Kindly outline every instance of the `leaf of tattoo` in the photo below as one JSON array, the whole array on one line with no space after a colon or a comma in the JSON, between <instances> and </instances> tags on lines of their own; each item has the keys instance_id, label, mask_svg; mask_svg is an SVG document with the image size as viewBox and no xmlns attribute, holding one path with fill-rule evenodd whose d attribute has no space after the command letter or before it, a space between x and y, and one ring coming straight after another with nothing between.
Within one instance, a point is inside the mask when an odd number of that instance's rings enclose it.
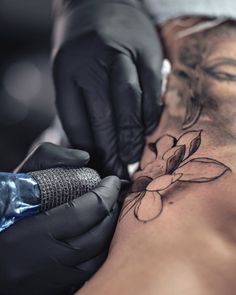
<instances>
[{"instance_id":1,"label":"leaf of tattoo","mask_svg":"<svg viewBox=\"0 0 236 295\"><path fill-rule=\"evenodd\" d=\"M229 169L227 166L220 162L216 160L208 158L196 158L191 160L175 171L175 173L179 173L183 174L179 181L192 182L207 182L215 180L220 177L228 171Z\"/></svg>"},{"instance_id":2,"label":"leaf of tattoo","mask_svg":"<svg viewBox=\"0 0 236 295\"><path fill-rule=\"evenodd\" d=\"M186 112L184 120L182 125L182 129L184 130L188 129L194 125L198 120L201 114L203 108L201 100L199 96L197 95L190 97L187 101Z\"/></svg>"}]
</instances>

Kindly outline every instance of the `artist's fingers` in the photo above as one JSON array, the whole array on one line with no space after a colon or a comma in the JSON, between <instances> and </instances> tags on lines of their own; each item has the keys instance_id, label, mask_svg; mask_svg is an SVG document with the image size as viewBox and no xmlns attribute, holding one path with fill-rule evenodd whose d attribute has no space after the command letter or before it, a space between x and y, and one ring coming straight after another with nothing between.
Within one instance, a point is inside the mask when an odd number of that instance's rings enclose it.
<instances>
[{"instance_id":1,"label":"artist's fingers","mask_svg":"<svg viewBox=\"0 0 236 295\"><path fill-rule=\"evenodd\" d=\"M87 110L84 102L83 95L82 91L75 80L75 79L70 72L71 67L67 63L68 60L65 52L62 56L59 55L56 60L54 66L54 79L56 94L56 103L59 115L66 133L72 146L90 152L90 148L94 145L92 133L90 126L89 121Z\"/></svg>"},{"instance_id":2,"label":"artist's fingers","mask_svg":"<svg viewBox=\"0 0 236 295\"><path fill-rule=\"evenodd\" d=\"M115 113L116 123L118 135L118 141L119 155L122 161L127 164L136 162L140 159L144 143L144 126L142 118L142 92L140 87L138 75L136 67L132 60L127 56L122 54L118 54L113 65L111 81L112 85L112 102Z\"/></svg>"},{"instance_id":3,"label":"artist's fingers","mask_svg":"<svg viewBox=\"0 0 236 295\"><path fill-rule=\"evenodd\" d=\"M141 54L140 53L138 70L142 88L143 92L143 115L145 123L145 130L146 134L151 133L155 128L159 122L163 106L161 99L161 83L162 77L161 72L163 57L160 41L157 37L153 42L152 46L149 46L147 51L146 51Z\"/></svg>"},{"instance_id":4,"label":"artist's fingers","mask_svg":"<svg viewBox=\"0 0 236 295\"><path fill-rule=\"evenodd\" d=\"M77 236L81 235L87 232L92 228L100 223L107 215L111 214L112 209L119 196L120 188L121 186L119 178L112 176L103 179L96 188L82 196L68 203L62 205L58 207L52 209L44 213L47 217L46 223L52 235L55 239L62 240L70 239Z\"/></svg>"},{"instance_id":5,"label":"artist's fingers","mask_svg":"<svg viewBox=\"0 0 236 295\"><path fill-rule=\"evenodd\" d=\"M80 264L71 266L69 265L65 265L58 263L57 268L53 268L52 270L54 278L62 278L62 284L55 284L53 294L73 294L70 292L72 287L76 286L75 291L82 287L85 282L92 277L92 276L101 266L104 262L107 256L108 251L106 250L89 260ZM51 290L51 285L53 280L48 280L48 272L45 272L44 279L45 277L45 283L39 284L33 294L36 295L43 295L41 294L51 295L52 293L48 293L48 290ZM32 289L36 286L29 281L28 286L32 285Z\"/></svg>"},{"instance_id":6,"label":"artist's fingers","mask_svg":"<svg viewBox=\"0 0 236 295\"><path fill-rule=\"evenodd\" d=\"M73 268L77 271L77 276L75 275L72 279L75 284L76 283L78 289L81 287L80 282L83 283L89 280L98 270L102 265L106 259L108 254L108 251L106 250L104 251L95 257L90 260L87 261L80 264ZM77 277L77 282L76 280Z\"/></svg>"},{"instance_id":7,"label":"artist's fingers","mask_svg":"<svg viewBox=\"0 0 236 295\"><path fill-rule=\"evenodd\" d=\"M96 256L104 250L108 250L114 231L116 226L119 212L117 203L109 215L106 216L99 224L92 228L84 234L80 236L71 238L66 240L66 245L73 250L74 256L69 255L68 258L71 263L78 264L86 261Z\"/></svg>"},{"instance_id":8,"label":"artist's fingers","mask_svg":"<svg viewBox=\"0 0 236 295\"><path fill-rule=\"evenodd\" d=\"M114 174L120 177L127 177L127 170L126 165L124 165L119 157L118 149L117 136L115 121L115 115L112 106L109 93L110 83L106 72L99 69L98 73L99 77L98 81L93 81L93 87L90 87L85 90L84 91L86 98L86 103L89 114L91 127L93 131L94 141L95 139L96 155L97 159L101 161L98 163L98 167L94 167L98 170L104 175L109 175Z\"/></svg>"},{"instance_id":9,"label":"artist's fingers","mask_svg":"<svg viewBox=\"0 0 236 295\"><path fill-rule=\"evenodd\" d=\"M87 164L89 160L89 155L87 152L79 150L67 148L50 143L43 143L34 149L20 165L14 172L24 172L35 171L53 168L58 167L81 167Z\"/></svg>"}]
</instances>

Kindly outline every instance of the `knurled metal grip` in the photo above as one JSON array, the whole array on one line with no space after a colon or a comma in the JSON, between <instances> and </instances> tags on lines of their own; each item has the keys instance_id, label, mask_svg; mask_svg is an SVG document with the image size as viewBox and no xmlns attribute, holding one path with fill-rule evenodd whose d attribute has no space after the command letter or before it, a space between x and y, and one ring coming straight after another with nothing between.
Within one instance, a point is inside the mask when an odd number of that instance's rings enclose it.
<instances>
[{"instance_id":1,"label":"knurled metal grip","mask_svg":"<svg viewBox=\"0 0 236 295\"><path fill-rule=\"evenodd\" d=\"M94 170L90 168L85 167L76 169L72 168L55 168L44 170L32 172L28 173L37 181L40 191L41 199L41 210L46 211L53 208L72 200L90 191L96 187L101 180L99 174Z\"/></svg>"}]
</instances>

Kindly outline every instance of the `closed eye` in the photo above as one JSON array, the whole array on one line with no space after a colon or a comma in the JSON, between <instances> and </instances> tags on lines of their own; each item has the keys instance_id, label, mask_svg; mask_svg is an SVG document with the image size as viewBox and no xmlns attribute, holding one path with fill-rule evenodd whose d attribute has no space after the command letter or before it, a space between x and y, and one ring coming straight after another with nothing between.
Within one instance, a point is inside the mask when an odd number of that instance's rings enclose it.
<instances>
[{"instance_id":1,"label":"closed eye","mask_svg":"<svg viewBox=\"0 0 236 295\"><path fill-rule=\"evenodd\" d=\"M212 65L207 67L203 67L203 71L208 75L209 75L218 80L223 81L236 81L236 64L235 60L227 59L218 60L218 61Z\"/></svg>"},{"instance_id":2,"label":"closed eye","mask_svg":"<svg viewBox=\"0 0 236 295\"><path fill-rule=\"evenodd\" d=\"M174 69L174 74L178 77L182 79L189 80L190 80L190 77L186 71L182 70L180 70L176 69L175 71Z\"/></svg>"},{"instance_id":3,"label":"closed eye","mask_svg":"<svg viewBox=\"0 0 236 295\"><path fill-rule=\"evenodd\" d=\"M235 74L224 71L221 71L210 68L206 68L205 67L204 72L207 74L218 80L225 81L236 81L236 72Z\"/></svg>"}]
</instances>

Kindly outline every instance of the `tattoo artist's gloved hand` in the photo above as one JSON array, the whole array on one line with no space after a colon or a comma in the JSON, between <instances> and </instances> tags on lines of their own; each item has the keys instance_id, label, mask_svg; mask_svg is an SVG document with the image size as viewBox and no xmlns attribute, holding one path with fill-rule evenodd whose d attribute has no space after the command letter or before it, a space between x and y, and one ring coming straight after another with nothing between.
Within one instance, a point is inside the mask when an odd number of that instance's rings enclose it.
<instances>
[{"instance_id":1,"label":"tattoo artist's gloved hand","mask_svg":"<svg viewBox=\"0 0 236 295\"><path fill-rule=\"evenodd\" d=\"M52 143L48 142L41 144L35 148L15 170L15 172L22 173L47 169L59 167L70 167L79 168L89 163L90 157L88 153L84 151L73 149L71 149L56 145Z\"/></svg>"},{"instance_id":2,"label":"tattoo artist's gloved hand","mask_svg":"<svg viewBox=\"0 0 236 295\"><path fill-rule=\"evenodd\" d=\"M160 94L161 82L162 51L158 35L151 21L142 9L140 0L88 0L84 1L72 0L63 8L57 14L54 33L54 78L58 111L64 128L72 146L88 150L92 156L96 169L105 174L113 173L121 177L127 177L127 164L134 163L140 159L144 144L145 136L151 132L157 124L160 116L161 108Z\"/></svg>"},{"instance_id":3,"label":"tattoo artist's gloved hand","mask_svg":"<svg viewBox=\"0 0 236 295\"><path fill-rule=\"evenodd\" d=\"M97 271L105 259L118 217L118 210L116 202L119 194L120 182L117 177L107 177L92 191L66 204L62 205L44 213L23 219L4 231L0 233L0 295L49 295L70 294L73 285L79 287ZM73 162L80 166L85 165L88 161L88 153L67 149L50 144L44 144L28 158L28 162L22 166L24 171L54 167L54 165L67 166Z\"/></svg>"}]
</instances>

